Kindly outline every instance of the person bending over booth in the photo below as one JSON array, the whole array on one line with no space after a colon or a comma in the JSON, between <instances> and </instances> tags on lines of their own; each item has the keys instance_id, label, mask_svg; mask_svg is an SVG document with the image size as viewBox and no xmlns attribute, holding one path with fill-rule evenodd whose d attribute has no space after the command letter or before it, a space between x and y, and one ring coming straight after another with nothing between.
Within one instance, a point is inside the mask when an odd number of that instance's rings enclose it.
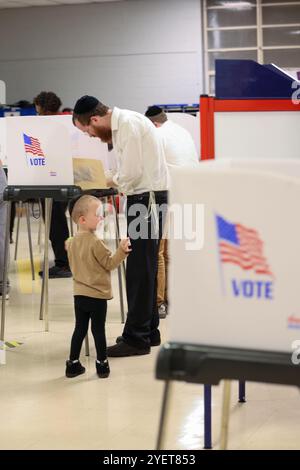
<instances>
[{"instance_id":1,"label":"person bending over booth","mask_svg":"<svg viewBox=\"0 0 300 470\"><path fill-rule=\"evenodd\" d=\"M126 286L128 306L128 313L122 336L117 338L116 344L108 348L108 355L117 357L148 354L152 346L160 345L159 318L156 300L157 283L156 283L159 240L162 236L163 216L162 212L167 210L167 192L169 181L168 172L162 143L152 123L144 116L136 112L115 107L112 109L100 102L97 98L87 95L80 98L76 103L73 114L73 122L77 128L93 137L97 137L106 143L112 143L118 162L118 173L107 183L117 186L122 194L127 195L127 224L132 250L127 262L126 277Z\"/></svg>"},{"instance_id":2,"label":"person bending over booth","mask_svg":"<svg viewBox=\"0 0 300 470\"><path fill-rule=\"evenodd\" d=\"M174 122L168 119L167 114L158 106L149 106L145 114L152 122L157 129L163 141L166 159L167 164L169 168L176 167L197 167L199 164L199 156L197 152L196 147L191 135L186 129ZM168 296L167 292L168 276L168 267L169 259L168 248L167 231L160 242L158 260L157 291L157 303L160 318L165 318L168 311Z\"/></svg>"}]
</instances>

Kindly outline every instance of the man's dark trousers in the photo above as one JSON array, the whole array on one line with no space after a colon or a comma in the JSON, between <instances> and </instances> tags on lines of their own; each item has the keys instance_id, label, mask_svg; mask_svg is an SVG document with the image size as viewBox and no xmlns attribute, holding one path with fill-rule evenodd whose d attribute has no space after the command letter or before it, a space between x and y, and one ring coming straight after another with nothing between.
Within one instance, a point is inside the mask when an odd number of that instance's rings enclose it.
<instances>
[{"instance_id":1,"label":"man's dark trousers","mask_svg":"<svg viewBox=\"0 0 300 470\"><path fill-rule=\"evenodd\" d=\"M66 215L66 211L68 203L61 201L53 201L52 208L51 216L50 231L49 236L54 254L55 261L55 265L59 267L69 267L68 257L65 248L65 242L69 237L69 232ZM44 200L42 200L43 218L45 217L45 207Z\"/></svg>"},{"instance_id":2,"label":"man's dark trousers","mask_svg":"<svg viewBox=\"0 0 300 470\"><path fill-rule=\"evenodd\" d=\"M128 234L130 238L132 251L127 259L126 272L126 286L128 306L128 313L126 323L122 335L125 342L139 349L146 349L150 347L150 337L153 341L160 339L160 334L158 329L159 323L159 318L156 299L157 295L157 275L159 242L162 236L163 225L167 210L167 191L154 192L157 212L157 220L152 212L148 211L149 193L143 193L139 195L127 196L127 216ZM137 237L133 233L135 227L141 236ZM141 223L137 225L136 215ZM141 207L141 212L134 213ZM158 223L154 223L156 219Z\"/></svg>"}]
</instances>

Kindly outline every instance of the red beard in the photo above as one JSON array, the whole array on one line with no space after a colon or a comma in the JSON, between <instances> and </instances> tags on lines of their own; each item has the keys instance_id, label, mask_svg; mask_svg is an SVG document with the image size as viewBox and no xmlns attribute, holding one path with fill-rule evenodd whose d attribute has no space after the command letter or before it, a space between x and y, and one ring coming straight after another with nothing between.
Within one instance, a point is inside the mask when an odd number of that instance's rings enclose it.
<instances>
[{"instance_id":1,"label":"red beard","mask_svg":"<svg viewBox=\"0 0 300 470\"><path fill-rule=\"evenodd\" d=\"M112 132L110 128L108 127L100 126L102 127L94 127L94 131L97 137L101 139L101 141L107 143L111 143L112 141Z\"/></svg>"}]
</instances>

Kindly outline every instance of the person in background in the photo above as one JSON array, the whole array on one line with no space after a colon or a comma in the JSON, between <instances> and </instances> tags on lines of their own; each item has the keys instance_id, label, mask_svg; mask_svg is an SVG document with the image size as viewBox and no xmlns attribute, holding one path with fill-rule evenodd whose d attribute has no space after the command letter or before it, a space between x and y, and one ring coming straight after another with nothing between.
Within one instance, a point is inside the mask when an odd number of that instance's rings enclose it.
<instances>
[{"instance_id":1,"label":"person in background","mask_svg":"<svg viewBox=\"0 0 300 470\"><path fill-rule=\"evenodd\" d=\"M169 119L163 109L158 106L150 106L145 113L145 116L149 118L157 129L158 129L159 133L163 140L166 159L168 167L198 167L199 163L199 156L193 139L190 133L183 127Z\"/></svg>"},{"instance_id":2,"label":"person in background","mask_svg":"<svg viewBox=\"0 0 300 470\"><path fill-rule=\"evenodd\" d=\"M54 115L60 114L59 110L62 104L61 100L54 92L50 92L42 91L34 98L33 103L34 103L37 114L41 116Z\"/></svg>"},{"instance_id":3,"label":"person in background","mask_svg":"<svg viewBox=\"0 0 300 470\"><path fill-rule=\"evenodd\" d=\"M169 181L169 177L162 143L150 121L140 113L115 107L111 109L94 97L85 95L76 102L73 114L73 122L77 128L93 137L97 137L106 143L112 143L117 160L117 173L108 181L108 185L118 187L119 191L127 196L127 220L128 234L131 240L132 251L127 261L126 272L126 285L128 308L127 319L121 336L117 338L116 344L108 348L108 357L118 357L149 354L152 346L158 346L161 341L159 329L159 319L156 301L156 285L158 251L159 241L162 235L163 220L167 205L167 192Z\"/></svg>"},{"instance_id":4,"label":"person in background","mask_svg":"<svg viewBox=\"0 0 300 470\"><path fill-rule=\"evenodd\" d=\"M144 114L151 120L158 131L163 141L166 159L167 164L169 168L176 167L197 167L199 164L199 158L195 144L190 133L184 128L176 123L169 120L166 113L158 106L150 106ZM169 261L167 236L164 236L160 242L158 258L157 291L157 303L160 318L165 318L167 314L168 304L167 286L168 284L168 265Z\"/></svg>"},{"instance_id":5,"label":"person in background","mask_svg":"<svg viewBox=\"0 0 300 470\"><path fill-rule=\"evenodd\" d=\"M69 107L66 107L62 109L62 113L65 114L71 114L73 113L73 109Z\"/></svg>"},{"instance_id":6,"label":"person in background","mask_svg":"<svg viewBox=\"0 0 300 470\"><path fill-rule=\"evenodd\" d=\"M12 106L18 107L22 109L30 108L34 108L34 104L33 103L26 100L19 100L18 102L14 103L14 105Z\"/></svg>"},{"instance_id":7,"label":"person in background","mask_svg":"<svg viewBox=\"0 0 300 470\"><path fill-rule=\"evenodd\" d=\"M66 242L66 246L73 277L74 299L76 323L71 342L70 356L66 364L66 376L71 378L84 373L85 369L81 364L79 360L82 344L88 330L89 321L91 318L91 327L97 353L96 366L97 375L101 378L109 377L110 370L107 358L107 352L105 332L105 324L107 308L107 300L112 299L111 278L110 271L114 269L126 258L130 251L129 240L122 240L116 252L112 254L102 241L97 236L95 232L102 220L101 211L101 203L95 196L85 195L71 201L69 209L74 223L78 225L78 231L75 236Z\"/></svg>"},{"instance_id":8,"label":"person in background","mask_svg":"<svg viewBox=\"0 0 300 470\"><path fill-rule=\"evenodd\" d=\"M67 254L65 250L65 240L67 240L69 236L69 230L66 215L67 202L53 201L50 229L50 235L49 235L54 255L55 265L49 269L49 278L67 278L72 276L69 265ZM62 103L59 97L55 93L43 91L34 98L34 104L38 115L43 116L58 115ZM45 217L44 204L42 200L43 216ZM38 275L43 276L43 271L40 271Z\"/></svg>"}]
</instances>

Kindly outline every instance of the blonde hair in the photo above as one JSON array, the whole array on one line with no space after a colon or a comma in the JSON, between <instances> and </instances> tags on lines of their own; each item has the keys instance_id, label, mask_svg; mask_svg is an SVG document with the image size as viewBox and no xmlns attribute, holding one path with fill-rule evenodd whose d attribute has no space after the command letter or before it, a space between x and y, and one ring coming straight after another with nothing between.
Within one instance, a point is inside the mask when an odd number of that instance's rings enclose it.
<instances>
[{"instance_id":1,"label":"blonde hair","mask_svg":"<svg viewBox=\"0 0 300 470\"><path fill-rule=\"evenodd\" d=\"M78 224L79 218L82 216L86 216L88 212L91 202L96 201L100 203L99 199L91 195L82 195L76 202L73 207L71 214L72 219L74 223Z\"/></svg>"}]
</instances>

